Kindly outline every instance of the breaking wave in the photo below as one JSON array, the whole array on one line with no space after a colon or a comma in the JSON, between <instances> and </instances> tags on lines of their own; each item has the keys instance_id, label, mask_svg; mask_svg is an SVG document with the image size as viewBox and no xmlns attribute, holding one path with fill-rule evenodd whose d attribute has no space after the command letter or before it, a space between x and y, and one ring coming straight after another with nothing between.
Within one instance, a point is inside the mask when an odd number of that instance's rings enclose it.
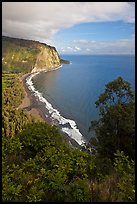
<instances>
[{"instance_id":1,"label":"breaking wave","mask_svg":"<svg viewBox=\"0 0 137 204\"><path fill-rule=\"evenodd\" d=\"M41 72L36 72L34 73L33 73L26 78L26 83L28 87L28 88L34 95L38 97L39 101L40 101L44 104L46 109L47 109L51 119L52 119L53 124L56 124L60 126L61 130L65 133L71 138L75 140L79 145L81 145L86 142L83 136L80 132L76 125L75 121L72 120L67 118L63 117L57 109L53 108L53 106L48 102L46 98L43 97L42 93L41 93L35 89L32 79L32 78L40 73Z\"/></svg>"}]
</instances>

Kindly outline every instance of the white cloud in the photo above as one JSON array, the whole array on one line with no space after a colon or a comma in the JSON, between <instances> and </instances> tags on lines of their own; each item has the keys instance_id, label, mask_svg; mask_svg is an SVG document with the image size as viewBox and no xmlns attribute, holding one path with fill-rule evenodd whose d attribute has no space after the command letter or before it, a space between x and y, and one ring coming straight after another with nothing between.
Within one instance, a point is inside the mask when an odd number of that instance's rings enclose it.
<instances>
[{"instance_id":1,"label":"white cloud","mask_svg":"<svg viewBox=\"0 0 137 204\"><path fill-rule=\"evenodd\" d=\"M80 54L135 54L135 39L136 38L132 37L129 39L123 39L111 41L104 41L100 42L91 40L75 40L73 44L72 50L63 48L64 49L64 53L69 54L73 53L74 51ZM77 48L77 45L79 49L75 49ZM61 53L61 50L60 51Z\"/></svg>"},{"instance_id":2,"label":"white cloud","mask_svg":"<svg viewBox=\"0 0 137 204\"><path fill-rule=\"evenodd\" d=\"M75 45L75 49L79 51L80 50L82 49L80 48L76 46Z\"/></svg>"},{"instance_id":3,"label":"white cloud","mask_svg":"<svg viewBox=\"0 0 137 204\"><path fill-rule=\"evenodd\" d=\"M81 50L82 49L76 46L73 46L69 47L71 46L67 46L65 47L61 47L60 52L67 53L73 53L77 52Z\"/></svg>"},{"instance_id":4,"label":"white cloud","mask_svg":"<svg viewBox=\"0 0 137 204\"><path fill-rule=\"evenodd\" d=\"M7 35L12 37L16 37L37 40L44 42L50 41L56 32L57 33L59 30L70 27L79 23L90 22L115 21L121 20L134 23L135 19L135 12L134 5L126 2L2 2L2 31L4 35Z\"/></svg>"}]
</instances>

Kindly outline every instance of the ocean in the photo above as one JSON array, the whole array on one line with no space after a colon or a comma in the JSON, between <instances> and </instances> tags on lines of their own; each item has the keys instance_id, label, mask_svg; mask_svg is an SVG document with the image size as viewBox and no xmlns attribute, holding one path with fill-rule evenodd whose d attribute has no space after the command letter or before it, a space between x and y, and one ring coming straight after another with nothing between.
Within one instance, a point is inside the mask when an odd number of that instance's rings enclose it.
<instances>
[{"instance_id":1,"label":"ocean","mask_svg":"<svg viewBox=\"0 0 137 204\"><path fill-rule=\"evenodd\" d=\"M45 112L46 116L50 118L53 124L57 125L59 129L75 140L78 144L82 145L83 142L88 142L91 137L95 136L93 132L88 131L91 121L99 119L99 112L95 105L95 101L97 100L99 95L105 90L105 85L109 82L115 79L120 76L124 79L131 83L131 88L135 91L135 56L129 55L65 55L60 58L68 60L72 63L63 65L58 69L48 72L43 72L35 73L31 75L27 78L27 82L28 87L32 92L43 104L45 108Z\"/></svg>"}]
</instances>

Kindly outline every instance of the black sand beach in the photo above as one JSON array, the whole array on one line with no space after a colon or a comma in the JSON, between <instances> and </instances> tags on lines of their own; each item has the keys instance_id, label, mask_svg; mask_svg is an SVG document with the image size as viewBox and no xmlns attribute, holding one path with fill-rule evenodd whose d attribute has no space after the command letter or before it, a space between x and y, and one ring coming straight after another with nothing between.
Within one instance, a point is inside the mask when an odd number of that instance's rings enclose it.
<instances>
[{"instance_id":1,"label":"black sand beach","mask_svg":"<svg viewBox=\"0 0 137 204\"><path fill-rule=\"evenodd\" d=\"M22 76L21 79L22 82L24 87L25 95L24 100L23 98L22 102L18 108L24 109L26 110L34 117L38 120L42 122L47 122L49 124L53 125L51 119L48 117L45 116L48 115L44 113L48 112L44 106L42 102L38 100L39 99L35 96L34 95L28 88L26 82L26 78L31 74L26 74ZM80 147L80 146L75 140L71 138L65 133L60 130L61 135L65 136L64 137L64 141L65 140L73 147Z\"/></svg>"}]
</instances>

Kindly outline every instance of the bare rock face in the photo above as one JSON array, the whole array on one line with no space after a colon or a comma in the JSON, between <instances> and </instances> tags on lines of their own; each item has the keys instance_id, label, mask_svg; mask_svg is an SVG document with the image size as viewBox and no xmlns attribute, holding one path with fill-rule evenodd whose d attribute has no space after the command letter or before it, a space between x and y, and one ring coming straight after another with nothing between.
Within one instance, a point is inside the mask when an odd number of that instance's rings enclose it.
<instances>
[{"instance_id":1,"label":"bare rock face","mask_svg":"<svg viewBox=\"0 0 137 204\"><path fill-rule=\"evenodd\" d=\"M60 58L58 53L54 47L43 47L41 51L37 56L36 62L32 71L33 72L41 71L44 70L48 71L56 68L60 66L61 65Z\"/></svg>"},{"instance_id":2,"label":"bare rock face","mask_svg":"<svg viewBox=\"0 0 137 204\"><path fill-rule=\"evenodd\" d=\"M2 68L4 72L24 72L24 73L41 71L43 70L50 71L48 70L53 70L59 67L63 61L61 61L60 57L55 47L52 47L44 43L42 43L35 41L6 37L2 37Z\"/></svg>"}]
</instances>

